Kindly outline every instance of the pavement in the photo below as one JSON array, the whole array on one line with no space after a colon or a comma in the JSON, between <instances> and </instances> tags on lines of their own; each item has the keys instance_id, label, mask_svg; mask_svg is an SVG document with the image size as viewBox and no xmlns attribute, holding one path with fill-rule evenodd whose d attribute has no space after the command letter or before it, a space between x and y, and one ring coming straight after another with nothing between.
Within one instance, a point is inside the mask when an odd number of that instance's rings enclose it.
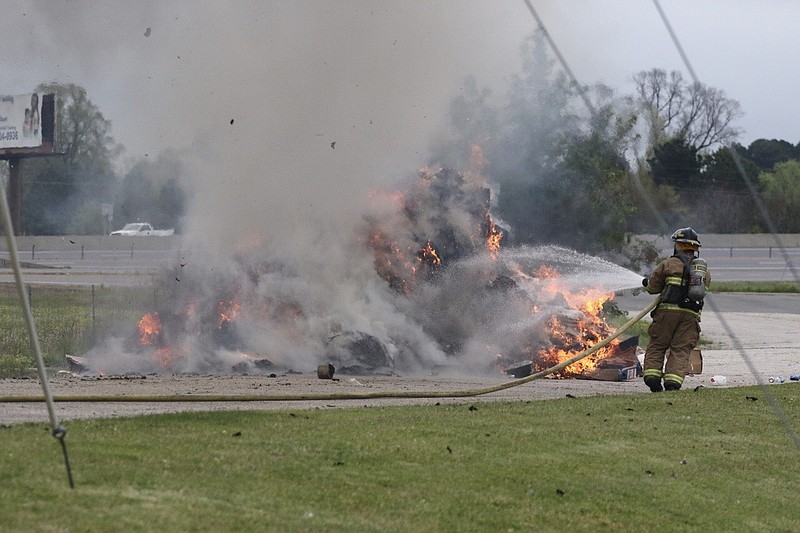
<instances>
[{"instance_id":1,"label":"pavement","mask_svg":"<svg viewBox=\"0 0 800 533\"><path fill-rule=\"evenodd\" d=\"M800 373L800 294L725 293L708 295L701 321L701 347L704 363L702 375L687 377L684 387L711 386L710 377L717 375L724 376L728 386L741 386L768 383L770 377L783 376L788 384L790 375ZM642 292L635 294L629 292L617 298L619 308L628 312L641 310L652 300L652 296Z\"/></svg>"}]
</instances>

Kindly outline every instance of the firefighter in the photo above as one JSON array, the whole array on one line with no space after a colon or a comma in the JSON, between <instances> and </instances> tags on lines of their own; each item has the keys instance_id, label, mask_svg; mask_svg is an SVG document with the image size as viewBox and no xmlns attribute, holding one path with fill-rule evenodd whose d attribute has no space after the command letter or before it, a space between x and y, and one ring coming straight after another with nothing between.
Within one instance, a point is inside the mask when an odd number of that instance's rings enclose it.
<instances>
[{"instance_id":1,"label":"firefighter","mask_svg":"<svg viewBox=\"0 0 800 533\"><path fill-rule=\"evenodd\" d=\"M689 358L700 337L700 319L705 289L710 283L710 277L704 260L698 258L700 246L699 236L690 226L676 231L670 236L675 245L673 255L659 263L651 275L643 279L643 285L650 294L661 293L661 301L651 314L653 320L648 330L650 341L644 357L643 380L653 393L665 390L679 390L689 369ZM664 365L667 349L669 354Z\"/></svg>"}]
</instances>

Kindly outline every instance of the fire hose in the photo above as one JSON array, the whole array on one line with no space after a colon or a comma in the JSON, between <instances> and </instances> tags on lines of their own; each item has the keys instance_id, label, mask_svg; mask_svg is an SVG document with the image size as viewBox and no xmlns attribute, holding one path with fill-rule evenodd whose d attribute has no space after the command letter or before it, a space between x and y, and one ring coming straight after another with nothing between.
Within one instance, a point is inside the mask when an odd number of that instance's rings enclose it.
<instances>
[{"instance_id":1,"label":"fire hose","mask_svg":"<svg viewBox=\"0 0 800 533\"><path fill-rule=\"evenodd\" d=\"M603 348L630 328L656 307L660 300L660 294L649 305L619 328L611 335L578 354L551 367L518 379L495 385L479 388L458 391L402 391L327 393L283 394L212 394L190 395L181 394L175 395L81 395L53 396L53 402L140 402L144 403L155 402L264 402L287 401L340 400L353 400L395 398L455 398L479 396L512 388L555 373ZM43 396L23 395L0 396L0 403L27 403L44 401Z\"/></svg>"}]
</instances>

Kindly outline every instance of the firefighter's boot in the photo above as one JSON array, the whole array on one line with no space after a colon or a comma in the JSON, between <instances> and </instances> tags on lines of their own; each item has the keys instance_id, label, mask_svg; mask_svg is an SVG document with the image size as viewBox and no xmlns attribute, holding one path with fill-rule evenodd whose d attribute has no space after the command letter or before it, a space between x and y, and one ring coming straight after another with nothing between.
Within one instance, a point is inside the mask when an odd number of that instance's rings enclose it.
<instances>
[{"instance_id":1,"label":"firefighter's boot","mask_svg":"<svg viewBox=\"0 0 800 533\"><path fill-rule=\"evenodd\" d=\"M672 373L668 373L664 375L664 388L668 391L675 391L680 390L684 379L682 376Z\"/></svg>"},{"instance_id":2,"label":"firefighter's boot","mask_svg":"<svg viewBox=\"0 0 800 533\"><path fill-rule=\"evenodd\" d=\"M660 392L664 390L661 382L661 378L656 376L645 376L644 379L644 383L650 388L651 392Z\"/></svg>"}]
</instances>

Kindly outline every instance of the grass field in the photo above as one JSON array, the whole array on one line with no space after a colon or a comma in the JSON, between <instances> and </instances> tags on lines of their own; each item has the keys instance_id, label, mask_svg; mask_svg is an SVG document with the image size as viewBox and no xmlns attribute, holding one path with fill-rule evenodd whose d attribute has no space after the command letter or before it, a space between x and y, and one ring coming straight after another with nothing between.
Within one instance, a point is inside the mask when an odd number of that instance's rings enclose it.
<instances>
[{"instance_id":1,"label":"grass field","mask_svg":"<svg viewBox=\"0 0 800 533\"><path fill-rule=\"evenodd\" d=\"M758 387L638 395L568 398L530 402L255 412L195 413L70 422L67 438L76 486L69 489L60 447L43 423L0 427L0 530L7 531L650 531L799 531L800 451ZM800 384L788 383L770 389L795 430L800 412Z\"/></svg>"},{"instance_id":2,"label":"grass field","mask_svg":"<svg viewBox=\"0 0 800 533\"><path fill-rule=\"evenodd\" d=\"M41 285L28 287L28 294L46 367L65 368L64 353L80 354L92 346L96 339L103 339L112 332L120 334L124 327L133 328L144 313L152 311L158 298L165 297L150 289L127 287L114 287L58 286ZM35 375L33 354L15 284L0 284L0 377Z\"/></svg>"}]
</instances>

